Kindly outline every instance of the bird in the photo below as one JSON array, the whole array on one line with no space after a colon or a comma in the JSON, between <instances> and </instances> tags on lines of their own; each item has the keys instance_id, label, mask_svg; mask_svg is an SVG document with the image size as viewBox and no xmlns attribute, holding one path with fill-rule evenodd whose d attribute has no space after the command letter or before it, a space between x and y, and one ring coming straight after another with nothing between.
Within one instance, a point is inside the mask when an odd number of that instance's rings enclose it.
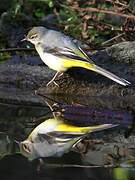
<instances>
[{"instance_id":1,"label":"bird","mask_svg":"<svg viewBox=\"0 0 135 180\"><path fill-rule=\"evenodd\" d=\"M85 69L93 71L102 75L112 80L121 85L126 86L131 84L130 82L124 79L119 77L112 73L100 67L94 63L91 59L82 49L78 44L74 43L74 41L70 37L59 31L58 31L41 26L36 26L38 27L33 27L27 34L25 38L21 40L23 41L27 40L28 41L35 45L35 48L43 62L51 69L55 70L57 72L56 73L52 79L47 83L47 86L51 84L52 82L56 84L55 79L60 76L66 71L70 68L77 67L85 68Z\"/></svg>"},{"instance_id":2,"label":"bird","mask_svg":"<svg viewBox=\"0 0 135 180\"><path fill-rule=\"evenodd\" d=\"M105 124L90 126L85 126L73 125L64 119L62 118L54 117L46 120L45 120L40 124L29 134L28 138L24 140L19 143L20 153L26 157L31 161L35 159L39 159L45 157L60 157L65 153L69 152L75 145L89 134L89 133L103 130L114 127L117 125L109 124Z\"/></svg>"}]
</instances>

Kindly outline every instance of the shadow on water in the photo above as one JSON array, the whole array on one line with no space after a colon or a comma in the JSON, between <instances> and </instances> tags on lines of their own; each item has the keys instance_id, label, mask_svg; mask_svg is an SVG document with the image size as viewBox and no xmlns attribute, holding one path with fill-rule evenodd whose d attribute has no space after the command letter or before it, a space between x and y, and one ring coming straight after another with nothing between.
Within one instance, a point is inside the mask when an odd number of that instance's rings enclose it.
<instances>
[{"instance_id":1,"label":"shadow on water","mask_svg":"<svg viewBox=\"0 0 135 180\"><path fill-rule=\"evenodd\" d=\"M113 98L107 99L95 97L66 97L62 95L58 96L55 95L47 97L42 97L45 103L45 107L38 107L14 105L4 104L0 104L0 153L1 157L0 164L0 179L27 179L31 180L38 179L60 180L75 179L103 179L126 180L135 179L135 137L134 124L135 108L134 104L128 104L123 100ZM28 136L37 126L51 118L57 118L55 117L64 119L64 122L74 126L74 125L82 127L106 124L112 124L117 126L111 128L94 131L86 137L73 148L72 147L73 152L66 153L61 157L44 157L41 162L38 157L32 161L30 161L20 153L20 148L16 142L17 141L22 141L26 140ZM61 134L58 135L61 139Z\"/></svg>"}]
</instances>

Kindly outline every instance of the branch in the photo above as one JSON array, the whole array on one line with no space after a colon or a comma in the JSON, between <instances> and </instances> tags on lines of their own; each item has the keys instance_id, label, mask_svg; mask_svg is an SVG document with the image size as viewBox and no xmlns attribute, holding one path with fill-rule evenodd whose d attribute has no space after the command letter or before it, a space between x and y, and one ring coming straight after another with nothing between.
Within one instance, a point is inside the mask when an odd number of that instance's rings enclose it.
<instances>
[{"instance_id":1,"label":"branch","mask_svg":"<svg viewBox=\"0 0 135 180\"><path fill-rule=\"evenodd\" d=\"M70 167L75 168L112 168L113 166L113 168L117 166L111 165L102 165L104 166L96 165L86 165L72 164L51 164L53 163L49 164L51 163L46 163L45 165L46 167L50 167L53 168L51 167L56 168L72 168Z\"/></svg>"},{"instance_id":2,"label":"branch","mask_svg":"<svg viewBox=\"0 0 135 180\"><path fill-rule=\"evenodd\" d=\"M117 39L125 34L125 32L120 34L119 34L116 36L102 43L102 45L104 45L110 43L112 41Z\"/></svg>"},{"instance_id":3,"label":"branch","mask_svg":"<svg viewBox=\"0 0 135 180\"><path fill-rule=\"evenodd\" d=\"M104 9L92 8L88 7L90 8L83 8L75 7L71 7L71 9L76 10L80 12L93 12L100 13L109 14L122 17L129 19L135 20L135 16L134 15L130 15L124 14L117 12L105 10Z\"/></svg>"},{"instance_id":4,"label":"branch","mask_svg":"<svg viewBox=\"0 0 135 180\"><path fill-rule=\"evenodd\" d=\"M35 49L33 48L10 48L6 49L0 49L0 53L7 52L21 51L35 51Z\"/></svg>"}]
</instances>

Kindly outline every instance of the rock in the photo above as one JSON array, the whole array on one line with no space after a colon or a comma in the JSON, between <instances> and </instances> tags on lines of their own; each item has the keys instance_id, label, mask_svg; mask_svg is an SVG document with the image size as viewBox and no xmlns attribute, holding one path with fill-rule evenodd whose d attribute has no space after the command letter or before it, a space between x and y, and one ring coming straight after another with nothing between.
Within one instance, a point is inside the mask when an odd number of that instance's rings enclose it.
<instances>
[{"instance_id":1,"label":"rock","mask_svg":"<svg viewBox=\"0 0 135 180\"><path fill-rule=\"evenodd\" d=\"M47 68L45 67L35 66L35 67L30 65L24 64L11 64L7 65L7 63L5 63L0 65L0 98L1 102L6 102L15 103L32 104L34 105L35 103L40 104L42 104L42 102L39 97L35 95L35 90L40 87L43 82L43 81L47 81L46 79L47 77L47 79L53 75L53 73L48 73Z\"/></svg>"}]
</instances>

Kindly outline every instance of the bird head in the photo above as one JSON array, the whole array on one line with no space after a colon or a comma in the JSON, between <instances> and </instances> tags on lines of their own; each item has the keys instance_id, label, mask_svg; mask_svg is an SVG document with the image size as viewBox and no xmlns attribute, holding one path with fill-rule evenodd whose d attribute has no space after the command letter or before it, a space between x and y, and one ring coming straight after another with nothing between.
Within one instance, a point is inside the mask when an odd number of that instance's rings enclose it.
<instances>
[{"instance_id":1,"label":"bird head","mask_svg":"<svg viewBox=\"0 0 135 180\"><path fill-rule=\"evenodd\" d=\"M36 27L33 27L28 33L26 37L22 40L20 41L25 41L25 40L29 41L33 44L35 45L41 42L43 41L41 40L45 37L44 36L48 30L44 27L40 26Z\"/></svg>"}]
</instances>

